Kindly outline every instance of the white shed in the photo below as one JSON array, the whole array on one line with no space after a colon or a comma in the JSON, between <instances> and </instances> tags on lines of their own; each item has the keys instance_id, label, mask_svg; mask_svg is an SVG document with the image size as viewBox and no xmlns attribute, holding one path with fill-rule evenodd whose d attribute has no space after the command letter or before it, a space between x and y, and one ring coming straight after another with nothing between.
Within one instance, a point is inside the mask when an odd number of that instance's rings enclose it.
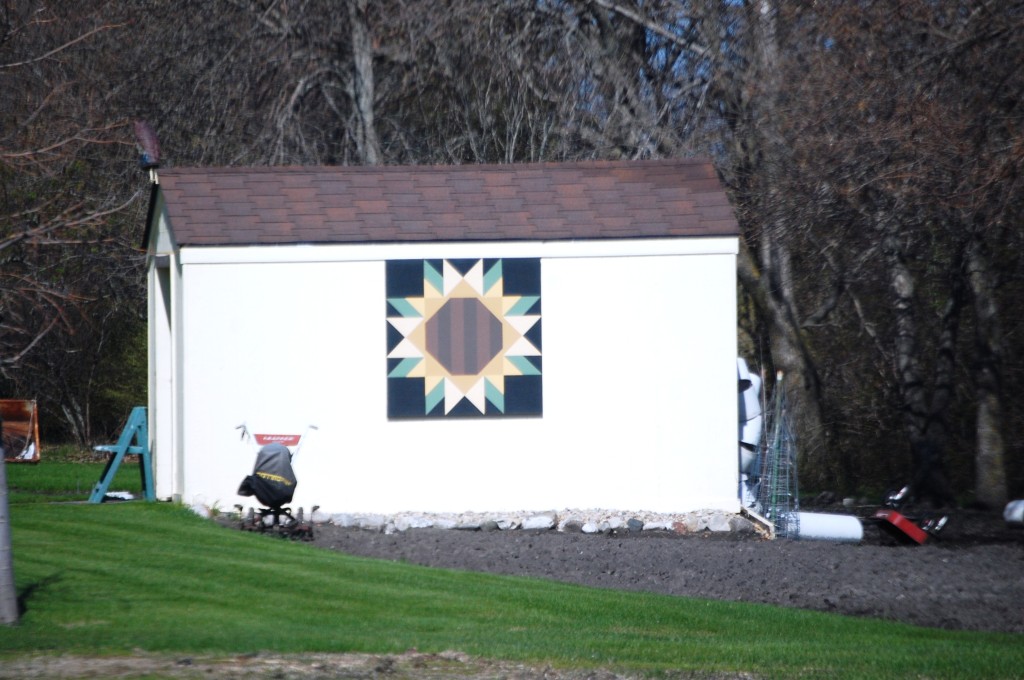
<instances>
[{"instance_id":1,"label":"white shed","mask_svg":"<svg viewBox=\"0 0 1024 680\"><path fill-rule=\"evenodd\" d=\"M153 189L145 240L149 256L150 379L149 424L157 497L225 507L248 501L236 495L239 482L252 471L256 447L240 438L239 424L256 434L305 435L294 463L298 484L294 503L335 513L474 512L592 508L669 513L706 509L737 511L736 281L738 226L710 161L690 160L481 166L188 168L163 169Z\"/></svg>"}]
</instances>

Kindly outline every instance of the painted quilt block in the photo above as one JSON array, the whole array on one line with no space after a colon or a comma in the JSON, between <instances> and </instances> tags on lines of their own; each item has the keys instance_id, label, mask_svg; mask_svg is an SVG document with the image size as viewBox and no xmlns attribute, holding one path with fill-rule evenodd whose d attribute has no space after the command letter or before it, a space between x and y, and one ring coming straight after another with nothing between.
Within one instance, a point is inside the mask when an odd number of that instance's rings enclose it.
<instances>
[{"instance_id":1,"label":"painted quilt block","mask_svg":"<svg viewBox=\"0 0 1024 680\"><path fill-rule=\"evenodd\" d=\"M541 415L542 405L540 259L400 260L386 262L388 417L508 416Z\"/></svg>"}]
</instances>

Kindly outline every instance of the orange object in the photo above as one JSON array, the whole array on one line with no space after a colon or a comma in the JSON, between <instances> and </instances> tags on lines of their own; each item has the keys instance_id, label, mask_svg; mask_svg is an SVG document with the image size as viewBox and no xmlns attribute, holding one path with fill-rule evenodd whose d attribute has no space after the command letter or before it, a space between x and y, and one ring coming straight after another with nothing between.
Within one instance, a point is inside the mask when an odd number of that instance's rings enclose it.
<instances>
[{"instance_id":1,"label":"orange object","mask_svg":"<svg viewBox=\"0 0 1024 680\"><path fill-rule=\"evenodd\" d=\"M888 509L878 509L873 517L880 521L880 526L894 536L902 540L909 540L921 545L928 539L928 534L913 522L896 510Z\"/></svg>"},{"instance_id":2,"label":"orange object","mask_svg":"<svg viewBox=\"0 0 1024 680\"><path fill-rule=\"evenodd\" d=\"M4 452L4 461L10 463L37 463L40 459L38 407L35 400L0 399L0 445Z\"/></svg>"}]
</instances>

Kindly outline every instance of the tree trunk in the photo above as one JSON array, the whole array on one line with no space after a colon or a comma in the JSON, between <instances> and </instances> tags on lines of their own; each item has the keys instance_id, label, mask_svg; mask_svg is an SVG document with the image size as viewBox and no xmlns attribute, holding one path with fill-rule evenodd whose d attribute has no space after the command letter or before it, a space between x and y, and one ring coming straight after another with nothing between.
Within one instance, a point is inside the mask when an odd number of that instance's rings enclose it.
<instances>
[{"instance_id":1,"label":"tree trunk","mask_svg":"<svg viewBox=\"0 0 1024 680\"><path fill-rule=\"evenodd\" d=\"M8 491L6 473L6 465L3 459L3 449L0 445L0 623L7 625L17 624L19 617L19 613L13 566L12 546L9 516ZM0 432L2 432L2 424L0 424Z\"/></svg>"},{"instance_id":2,"label":"tree trunk","mask_svg":"<svg viewBox=\"0 0 1024 680\"><path fill-rule=\"evenodd\" d=\"M786 397L797 433L798 467L801 480L811 489L823 490L835 482L834 461L829 461L826 443L826 432L821 404L820 384L815 367L792 310L785 303L784 297L773 295L772 286L755 262L745 242L742 238L737 264L739 279L744 288L751 296L766 322L774 367L786 375Z\"/></svg>"},{"instance_id":3,"label":"tree trunk","mask_svg":"<svg viewBox=\"0 0 1024 680\"><path fill-rule=\"evenodd\" d=\"M945 387L941 387L942 397L936 399L937 410L930 406L917 343L917 322L915 312L915 283L913 274L907 266L895 229L887 215L881 215L878 221L882 228L883 250L887 260L895 324L894 358L912 456L911 486L914 497L930 499L937 507L949 504L953 499L944 471L945 432L943 414ZM937 366L936 383L947 387L952 373ZM943 332L945 343L955 339L955 333ZM947 318L953 310L947 309Z\"/></svg>"},{"instance_id":4,"label":"tree trunk","mask_svg":"<svg viewBox=\"0 0 1024 680\"><path fill-rule=\"evenodd\" d=\"M1001 394L1001 377L1002 337L991 272L979 238L975 238L968 244L966 252L967 276L974 304L976 336L976 352L973 370L977 404L976 419L975 488L975 502L993 509L1005 507L1008 497L1008 492L1004 460L1005 444L1003 437L1003 408Z\"/></svg>"},{"instance_id":5,"label":"tree trunk","mask_svg":"<svg viewBox=\"0 0 1024 680\"><path fill-rule=\"evenodd\" d=\"M760 226L755 255L742 237L737 265L740 281L765 319L774 369L784 372L786 397L796 431L799 475L802 483L811 490L833 489L839 476L836 461L830 460L823 414L821 387L814 361L799 320L789 248L783 237L787 227L780 209L778 170L785 166L789 151L777 124L778 109L770 96L783 89L779 81L779 50L775 3L771 0L758 0L749 10L751 63L742 79L727 82L735 90L727 99L731 102L736 128L734 132L733 169L738 189L744 196L749 219ZM722 60L720 77L726 78L728 60ZM762 96L750 95L760 90Z\"/></svg>"},{"instance_id":6,"label":"tree trunk","mask_svg":"<svg viewBox=\"0 0 1024 680\"><path fill-rule=\"evenodd\" d=\"M370 37L366 18L367 0L350 0L348 4L352 35L353 65L353 104L357 119L355 134L357 150L364 165L379 165L381 161L380 143L375 129L374 110L374 97L373 47Z\"/></svg>"}]
</instances>

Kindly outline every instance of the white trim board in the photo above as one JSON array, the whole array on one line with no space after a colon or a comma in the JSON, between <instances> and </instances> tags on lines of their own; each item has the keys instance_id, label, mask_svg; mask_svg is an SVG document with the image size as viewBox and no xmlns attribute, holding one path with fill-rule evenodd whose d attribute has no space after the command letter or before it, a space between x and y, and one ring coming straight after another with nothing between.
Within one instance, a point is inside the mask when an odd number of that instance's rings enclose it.
<instances>
[{"instance_id":1,"label":"white trim board","mask_svg":"<svg viewBox=\"0 0 1024 680\"><path fill-rule=\"evenodd\" d=\"M180 261L182 265L200 264L291 263L377 261L399 259L515 258L520 257L563 258L670 256L691 255L736 255L738 251L738 237L715 237L706 238L594 240L578 241L534 241L438 242L343 244L267 245L238 247L234 246L185 246L180 248Z\"/></svg>"}]
</instances>

